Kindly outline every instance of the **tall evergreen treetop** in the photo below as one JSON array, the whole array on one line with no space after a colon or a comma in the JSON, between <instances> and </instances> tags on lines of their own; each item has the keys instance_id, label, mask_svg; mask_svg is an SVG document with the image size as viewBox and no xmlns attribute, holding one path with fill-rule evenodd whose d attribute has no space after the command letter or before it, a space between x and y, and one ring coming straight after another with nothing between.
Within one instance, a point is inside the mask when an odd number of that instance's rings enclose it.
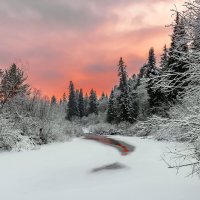
<instances>
[{"instance_id":1,"label":"tall evergreen treetop","mask_svg":"<svg viewBox=\"0 0 200 200\"><path fill-rule=\"evenodd\" d=\"M67 98L66 93L63 93L63 97L62 100L63 102L67 102Z\"/></svg>"},{"instance_id":2,"label":"tall evergreen treetop","mask_svg":"<svg viewBox=\"0 0 200 200\"><path fill-rule=\"evenodd\" d=\"M85 116L84 101L83 92L81 88L79 94L78 103L79 115L82 119L83 116Z\"/></svg>"},{"instance_id":3,"label":"tall evergreen treetop","mask_svg":"<svg viewBox=\"0 0 200 200\"><path fill-rule=\"evenodd\" d=\"M133 122L133 119L131 115L132 106L131 104L130 91L128 84L128 78L126 70L126 67L124 63L122 58L121 57L118 66L119 85L120 94L118 97L119 110L117 118L117 122L125 121L129 122Z\"/></svg>"},{"instance_id":4,"label":"tall evergreen treetop","mask_svg":"<svg viewBox=\"0 0 200 200\"><path fill-rule=\"evenodd\" d=\"M118 75L120 79L120 81L119 86L120 90L124 90L127 86L127 82L128 76L126 71L126 67L124 62L122 58L122 56L119 61L118 68Z\"/></svg>"},{"instance_id":5,"label":"tall evergreen treetop","mask_svg":"<svg viewBox=\"0 0 200 200\"><path fill-rule=\"evenodd\" d=\"M57 104L57 100L55 96L52 96L51 101L51 106L56 105Z\"/></svg>"},{"instance_id":6,"label":"tall evergreen treetop","mask_svg":"<svg viewBox=\"0 0 200 200\"><path fill-rule=\"evenodd\" d=\"M148 65L153 68L157 67L156 66L156 60L155 56L154 49L152 46L149 51L148 61Z\"/></svg>"},{"instance_id":7,"label":"tall evergreen treetop","mask_svg":"<svg viewBox=\"0 0 200 200\"><path fill-rule=\"evenodd\" d=\"M98 101L98 111L101 112L105 112L107 110L108 106L108 99L105 94L104 91Z\"/></svg>"},{"instance_id":8,"label":"tall evergreen treetop","mask_svg":"<svg viewBox=\"0 0 200 200\"><path fill-rule=\"evenodd\" d=\"M92 113L98 114L97 103L97 99L96 92L92 89L91 88L89 99L89 111L90 115Z\"/></svg>"},{"instance_id":9,"label":"tall evergreen treetop","mask_svg":"<svg viewBox=\"0 0 200 200\"><path fill-rule=\"evenodd\" d=\"M171 45L169 49L169 55L168 64L169 68L178 72L178 71L182 72L185 64L184 61L184 53L187 53L188 51L187 39L187 35L186 33L183 19L181 18L179 13L177 12L175 23L175 24L173 28L173 32L171 38Z\"/></svg>"},{"instance_id":10,"label":"tall evergreen treetop","mask_svg":"<svg viewBox=\"0 0 200 200\"><path fill-rule=\"evenodd\" d=\"M68 106L67 119L70 120L72 120L70 119L74 116L78 116L79 115L78 108L77 104L76 95L73 82L71 81L70 80L69 93L69 97Z\"/></svg>"},{"instance_id":11,"label":"tall evergreen treetop","mask_svg":"<svg viewBox=\"0 0 200 200\"><path fill-rule=\"evenodd\" d=\"M24 71L18 67L17 66L16 64L12 64L2 75L1 73L1 88L0 93L2 103L4 104L10 99L19 94L24 95L29 94L30 90L29 89L29 85L25 83L25 82L27 78L24 74Z\"/></svg>"},{"instance_id":12,"label":"tall evergreen treetop","mask_svg":"<svg viewBox=\"0 0 200 200\"><path fill-rule=\"evenodd\" d=\"M161 70L163 71L167 69L168 67L168 50L166 46L167 45L164 45L163 50L163 54L161 55L160 66Z\"/></svg>"},{"instance_id":13,"label":"tall evergreen treetop","mask_svg":"<svg viewBox=\"0 0 200 200\"><path fill-rule=\"evenodd\" d=\"M101 96L100 99L104 99L105 97L105 93L103 91Z\"/></svg>"},{"instance_id":14,"label":"tall evergreen treetop","mask_svg":"<svg viewBox=\"0 0 200 200\"><path fill-rule=\"evenodd\" d=\"M107 114L107 122L111 123L115 121L116 119L116 111L115 107L114 103L115 105L114 97L114 93L113 89L112 89L109 100Z\"/></svg>"},{"instance_id":15,"label":"tall evergreen treetop","mask_svg":"<svg viewBox=\"0 0 200 200\"><path fill-rule=\"evenodd\" d=\"M84 99L84 110L85 116L88 116L89 112L89 98L87 93L86 92Z\"/></svg>"},{"instance_id":16,"label":"tall evergreen treetop","mask_svg":"<svg viewBox=\"0 0 200 200\"><path fill-rule=\"evenodd\" d=\"M168 58L168 64L166 77L168 77L166 81L165 85L168 84L169 86L165 88L167 96L169 102L176 102L177 96L183 94L185 90L185 88L188 84L187 79L186 72L188 69L188 45L187 36L183 19L184 18L180 17L179 13L177 13L174 27L173 28L173 33L171 39L171 45L169 49Z\"/></svg>"},{"instance_id":17,"label":"tall evergreen treetop","mask_svg":"<svg viewBox=\"0 0 200 200\"><path fill-rule=\"evenodd\" d=\"M158 71L156 67L156 60L155 56L154 49L152 46L149 51L148 62L146 68L147 66L146 71L145 79L146 78L151 78L156 75L157 75Z\"/></svg>"},{"instance_id":18,"label":"tall evergreen treetop","mask_svg":"<svg viewBox=\"0 0 200 200\"><path fill-rule=\"evenodd\" d=\"M200 31L200 13L197 13L198 16L196 18L194 23L194 27L193 34L194 34L193 38L192 49L195 50L200 50L200 33L199 35Z\"/></svg>"}]
</instances>

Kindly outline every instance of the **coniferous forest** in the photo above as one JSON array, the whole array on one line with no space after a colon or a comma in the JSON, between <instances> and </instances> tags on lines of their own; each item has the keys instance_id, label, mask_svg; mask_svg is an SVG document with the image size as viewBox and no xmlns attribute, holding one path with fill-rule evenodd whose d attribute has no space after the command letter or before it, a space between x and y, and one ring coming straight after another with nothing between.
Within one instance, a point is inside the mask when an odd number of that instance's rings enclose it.
<instances>
[{"instance_id":1,"label":"coniferous forest","mask_svg":"<svg viewBox=\"0 0 200 200\"><path fill-rule=\"evenodd\" d=\"M40 91L32 88L28 83L28 74L16 62L4 69L0 69L0 150L5 151L10 150L33 149L37 146L57 141L65 141L71 138L84 135L83 127L87 127L92 132L97 134L114 135L139 136L146 137L151 136L157 140L161 140L185 142L192 144L195 149L193 153L189 152L184 156L188 158L194 158L198 161L191 161L188 165L194 165L194 172L199 173L200 151L200 45L200 3L197 1L184 3L185 9L183 12L174 11L174 20L171 25L172 31L171 36L171 42L169 46L163 45L163 52L161 56L157 55L155 47L149 47L148 57L137 74L127 74L126 60L122 58L115 58L120 61L116 67L116 76L118 76L118 84L113 87L108 95L102 91L102 95L98 97L93 87L88 94L84 92L84 88L77 88L73 81L69 82L68 90L66 90L60 100L56 96L48 97L44 97Z\"/></svg>"}]
</instances>

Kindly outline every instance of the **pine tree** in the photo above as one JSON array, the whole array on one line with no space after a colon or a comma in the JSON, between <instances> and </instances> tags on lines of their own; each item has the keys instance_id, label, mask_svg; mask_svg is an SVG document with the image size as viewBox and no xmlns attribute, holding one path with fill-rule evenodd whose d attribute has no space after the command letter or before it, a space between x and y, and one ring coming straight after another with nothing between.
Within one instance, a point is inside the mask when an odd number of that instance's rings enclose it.
<instances>
[{"instance_id":1,"label":"pine tree","mask_svg":"<svg viewBox=\"0 0 200 200\"><path fill-rule=\"evenodd\" d=\"M107 122L111 123L115 121L116 119L116 111L114 105L115 101L114 103L114 93L113 89L112 89L109 100L107 114Z\"/></svg>"},{"instance_id":2,"label":"pine tree","mask_svg":"<svg viewBox=\"0 0 200 200\"><path fill-rule=\"evenodd\" d=\"M147 78L151 78L155 76L156 74L157 76L156 61L155 55L154 50L154 49L152 46L149 51L148 61L147 65L147 69L145 70L147 70L145 76Z\"/></svg>"},{"instance_id":3,"label":"pine tree","mask_svg":"<svg viewBox=\"0 0 200 200\"><path fill-rule=\"evenodd\" d=\"M97 98L96 93L93 89L90 91L89 102L89 114L96 113L94 114L98 114L97 103Z\"/></svg>"},{"instance_id":4,"label":"pine tree","mask_svg":"<svg viewBox=\"0 0 200 200\"><path fill-rule=\"evenodd\" d=\"M100 99L104 99L105 97L105 93L103 91L101 96Z\"/></svg>"},{"instance_id":5,"label":"pine tree","mask_svg":"<svg viewBox=\"0 0 200 200\"><path fill-rule=\"evenodd\" d=\"M51 101L51 106L53 106L57 104L57 100L55 96L52 96Z\"/></svg>"},{"instance_id":6,"label":"pine tree","mask_svg":"<svg viewBox=\"0 0 200 200\"><path fill-rule=\"evenodd\" d=\"M70 119L74 116L79 116L77 103L75 91L73 82L71 81L70 80L69 93L69 97L68 106L67 119L70 120L72 120Z\"/></svg>"},{"instance_id":7,"label":"pine tree","mask_svg":"<svg viewBox=\"0 0 200 200\"><path fill-rule=\"evenodd\" d=\"M168 51L166 45L164 45L163 52L162 56L161 54L160 68L163 72L164 71L168 68Z\"/></svg>"},{"instance_id":8,"label":"pine tree","mask_svg":"<svg viewBox=\"0 0 200 200\"><path fill-rule=\"evenodd\" d=\"M17 66L16 64L12 64L2 75L1 73L2 78L1 79L1 88L0 93L2 106L2 108L5 103L13 98L18 95L25 95L29 94L29 85L25 83L25 82L27 78L24 74L24 71L18 67Z\"/></svg>"},{"instance_id":9,"label":"pine tree","mask_svg":"<svg viewBox=\"0 0 200 200\"><path fill-rule=\"evenodd\" d=\"M63 93L63 97L62 100L63 102L67 102L67 100L66 93Z\"/></svg>"},{"instance_id":10,"label":"pine tree","mask_svg":"<svg viewBox=\"0 0 200 200\"><path fill-rule=\"evenodd\" d=\"M79 94L79 90L77 88L75 94L77 100L78 102Z\"/></svg>"},{"instance_id":11,"label":"pine tree","mask_svg":"<svg viewBox=\"0 0 200 200\"><path fill-rule=\"evenodd\" d=\"M2 75L3 75L3 70L2 69L0 69L0 78L2 78ZM1 79L0 80L1 80Z\"/></svg>"},{"instance_id":12,"label":"pine tree","mask_svg":"<svg viewBox=\"0 0 200 200\"><path fill-rule=\"evenodd\" d=\"M99 112L103 112L103 113L107 110L108 104L108 99L105 94L104 91L98 101L98 110Z\"/></svg>"},{"instance_id":13,"label":"pine tree","mask_svg":"<svg viewBox=\"0 0 200 200\"><path fill-rule=\"evenodd\" d=\"M173 32L171 39L171 47L170 45L168 56L169 54L168 61L168 70L167 68L168 79L170 91L168 91L168 100L171 102L175 102L176 100L177 95L183 92L184 92L184 88L188 85L188 83L184 81L188 78L185 76L185 72L188 70L187 63L188 46L187 43L187 35L185 29L184 22L179 13L177 13L177 14L174 27Z\"/></svg>"},{"instance_id":14,"label":"pine tree","mask_svg":"<svg viewBox=\"0 0 200 200\"><path fill-rule=\"evenodd\" d=\"M85 111L84 106L84 102L83 93L82 89L80 89L78 101L78 106L80 119L81 118L84 116L85 116L85 112L83 111Z\"/></svg>"},{"instance_id":15,"label":"pine tree","mask_svg":"<svg viewBox=\"0 0 200 200\"><path fill-rule=\"evenodd\" d=\"M192 27L193 31L193 35L194 34L193 38L192 47L193 50L199 50L200 48L200 33L199 35L200 31L200 15L198 12L193 23L193 29Z\"/></svg>"},{"instance_id":16,"label":"pine tree","mask_svg":"<svg viewBox=\"0 0 200 200\"><path fill-rule=\"evenodd\" d=\"M3 71L4 70L0 69L0 102L4 101L3 100L3 96L2 83Z\"/></svg>"},{"instance_id":17,"label":"pine tree","mask_svg":"<svg viewBox=\"0 0 200 200\"><path fill-rule=\"evenodd\" d=\"M131 110L132 110L129 93L128 81L127 80L128 78L126 70L126 67L122 58L121 57L118 66L118 75L120 80L119 82L119 86L120 94L118 98L119 108L119 110L117 118L117 122L125 121L129 122L133 122L134 120L131 115Z\"/></svg>"},{"instance_id":18,"label":"pine tree","mask_svg":"<svg viewBox=\"0 0 200 200\"><path fill-rule=\"evenodd\" d=\"M89 98L87 93L86 92L84 99L84 110L85 116L88 116L89 112Z\"/></svg>"},{"instance_id":19,"label":"pine tree","mask_svg":"<svg viewBox=\"0 0 200 200\"><path fill-rule=\"evenodd\" d=\"M144 78L146 78L146 76L148 65L145 63L140 69L140 70L137 76L136 88L141 84L141 80Z\"/></svg>"},{"instance_id":20,"label":"pine tree","mask_svg":"<svg viewBox=\"0 0 200 200\"><path fill-rule=\"evenodd\" d=\"M156 66L156 62L154 50L152 47L149 51L149 54L147 68L147 76L146 74L147 82L147 90L149 97L149 105L150 109L148 114L158 114L158 112L160 112L161 107L160 103L161 103L163 99L163 95L161 91L157 86L156 90L155 87L157 84L159 80L160 74L160 72Z\"/></svg>"},{"instance_id":21,"label":"pine tree","mask_svg":"<svg viewBox=\"0 0 200 200\"><path fill-rule=\"evenodd\" d=\"M139 111L137 99L137 94L136 90L137 86L137 78L135 74L133 74L131 78L128 79L129 94L131 107L131 115L134 120L135 121L136 121L138 114L138 109Z\"/></svg>"}]
</instances>

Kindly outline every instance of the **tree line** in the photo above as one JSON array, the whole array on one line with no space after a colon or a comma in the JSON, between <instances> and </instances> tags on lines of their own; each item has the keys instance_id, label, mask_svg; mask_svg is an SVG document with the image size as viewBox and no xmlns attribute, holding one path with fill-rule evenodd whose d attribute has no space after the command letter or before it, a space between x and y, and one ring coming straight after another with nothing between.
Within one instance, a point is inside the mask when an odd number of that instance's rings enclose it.
<instances>
[{"instance_id":1,"label":"tree line","mask_svg":"<svg viewBox=\"0 0 200 200\"><path fill-rule=\"evenodd\" d=\"M83 117L93 113L97 115L100 112L104 112L107 114L106 121L110 123L119 123L124 121L134 123L139 120L143 120L152 115L159 115L164 117L168 117L168 110L174 105L182 99L188 87L192 82L190 78L191 76L191 58L195 59L195 54L199 49L199 36L198 32L199 26L196 25L188 30L188 18L181 13L177 12L174 23L172 24L173 32L171 36L171 43L168 48L164 44L163 52L160 59L160 63L156 62L155 54L153 46L150 49L147 61L140 69L139 73L128 77L125 63L121 57L118 66L118 71L119 83L112 88L109 98L103 92L101 97L98 100L95 90L91 89L89 96L86 93L84 96L82 88L81 90L75 89L73 82L70 80L69 89L69 93L68 98L65 92L59 103L54 95L50 101L50 105L63 105L65 112L65 118L72 121L74 117ZM8 69L0 71L1 82L0 87L0 102L2 107L12 98L17 95L26 95L30 94L30 87L25 82L27 78L22 70L15 63ZM188 34L192 34L193 38L189 40ZM196 21L200 18L196 16Z\"/></svg>"},{"instance_id":2,"label":"tree line","mask_svg":"<svg viewBox=\"0 0 200 200\"><path fill-rule=\"evenodd\" d=\"M173 32L171 36L171 43L169 49L164 44L163 52L160 59L160 63L157 64L153 46L149 51L149 55L146 62L140 69L139 74L135 75L135 74L130 78L127 77L126 66L121 58L119 62L118 68L119 84L113 88L110 95L107 116L107 121L110 122L118 123L122 121L126 121L132 123L136 122L138 120L143 120L152 115L159 115L163 117L168 117L168 110L178 102L180 102L185 93L190 82L189 79L190 75L188 53L197 48L197 38L195 38L191 44L188 43L188 39L184 17L177 11L175 21L173 24Z\"/></svg>"}]
</instances>

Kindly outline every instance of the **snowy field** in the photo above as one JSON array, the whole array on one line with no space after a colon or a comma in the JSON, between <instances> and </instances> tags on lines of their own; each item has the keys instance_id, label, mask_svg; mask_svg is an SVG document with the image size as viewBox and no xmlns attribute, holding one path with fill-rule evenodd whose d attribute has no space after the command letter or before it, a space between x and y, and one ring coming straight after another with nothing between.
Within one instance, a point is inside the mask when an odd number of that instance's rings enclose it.
<instances>
[{"instance_id":1,"label":"snowy field","mask_svg":"<svg viewBox=\"0 0 200 200\"><path fill-rule=\"evenodd\" d=\"M43 147L35 151L3 153L0 154L0 199L3 200L135 200L200 200L200 180L196 177L186 177L190 169L184 169L177 175L175 169L169 169L161 159L161 155L169 143L157 142L152 140L124 137L114 137L136 146L136 151L127 156L121 156L117 150L111 147L100 144L94 141L90 141L81 139L75 139L70 142L55 144L51 144ZM126 166L125 168L114 170L106 170L94 173L92 169L113 163L118 162Z\"/></svg>"}]
</instances>

